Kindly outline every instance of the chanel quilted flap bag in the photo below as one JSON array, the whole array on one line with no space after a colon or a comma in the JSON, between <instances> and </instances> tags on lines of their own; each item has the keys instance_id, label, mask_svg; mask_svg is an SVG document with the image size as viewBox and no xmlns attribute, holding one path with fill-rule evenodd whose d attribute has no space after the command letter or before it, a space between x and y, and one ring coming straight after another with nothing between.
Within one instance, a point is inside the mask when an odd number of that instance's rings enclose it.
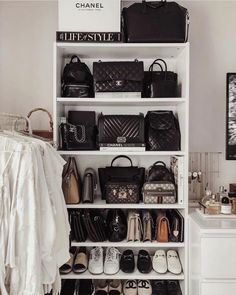
<instances>
[{"instance_id":1,"label":"chanel quilted flap bag","mask_svg":"<svg viewBox=\"0 0 236 295\"><path fill-rule=\"evenodd\" d=\"M145 146L144 127L144 118L143 114L135 115L105 115L101 114L98 120L99 138L99 146L110 146L114 145L115 146L120 144L120 146Z\"/></svg>"},{"instance_id":2,"label":"chanel quilted flap bag","mask_svg":"<svg viewBox=\"0 0 236 295\"><path fill-rule=\"evenodd\" d=\"M176 189L174 184L170 182L166 181L155 181L153 182L148 182L144 183L143 190L143 199L144 203L149 204L172 204L176 203L177 199L176 194Z\"/></svg>"},{"instance_id":3,"label":"chanel quilted flap bag","mask_svg":"<svg viewBox=\"0 0 236 295\"><path fill-rule=\"evenodd\" d=\"M118 61L110 62L94 62L93 65L94 84L95 92L141 92L143 87L144 69L143 63L136 60L134 61L126 61L116 62Z\"/></svg>"}]
</instances>

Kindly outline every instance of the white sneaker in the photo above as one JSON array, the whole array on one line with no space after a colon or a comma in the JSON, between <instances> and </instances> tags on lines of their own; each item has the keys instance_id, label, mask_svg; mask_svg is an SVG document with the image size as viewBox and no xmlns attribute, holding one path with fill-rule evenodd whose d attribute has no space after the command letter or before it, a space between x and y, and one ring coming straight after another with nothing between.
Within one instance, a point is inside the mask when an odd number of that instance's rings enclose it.
<instances>
[{"instance_id":1,"label":"white sneaker","mask_svg":"<svg viewBox=\"0 0 236 295\"><path fill-rule=\"evenodd\" d=\"M167 271L167 263L166 254L164 250L157 250L154 255L153 258L153 268L157 273L162 274L166 273Z\"/></svg>"},{"instance_id":2,"label":"white sneaker","mask_svg":"<svg viewBox=\"0 0 236 295\"><path fill-rule=\"evenodd\" d=\"M123 294L126 295L137 295L138 293L138 288L136 280L128 280L124 282L123 289Z\"/></svg>"},{"instance_id":3,"label":"white sneaker","mask_svg":"<svg viewBox=\"0 0 236 295\"><path fill-rule=\"evenodd\" d=\"M106 251L106 254L104 266L104 273L110 275L116 274L119 271L120 267L120 256L119 258L120 253L118 249L114 247L108 247Z\"/></svg>"},{"instance_id":4,"label":"white sneaker","mask_svg":"<svg viewBox=\"0 0 236 295\"><path fill-rule=\"evenodd\" d=\"M181 273L182 269L181 263L177 252L173 250L169 250L167 253L167 263L169 272L170 272L177 275Z\"/></svg>"},{"instance_id":5,"label":"white sneaker","mask_svg":"<svg viewBox=\"0 0 236 295\"><path fill-rule=\"evenodd\" d=\"M90 251L90 255L88 269L90 273L95 274L99 274L103 273L103 251L102 247L95 247Z\"/></svg>"}]
</instances>

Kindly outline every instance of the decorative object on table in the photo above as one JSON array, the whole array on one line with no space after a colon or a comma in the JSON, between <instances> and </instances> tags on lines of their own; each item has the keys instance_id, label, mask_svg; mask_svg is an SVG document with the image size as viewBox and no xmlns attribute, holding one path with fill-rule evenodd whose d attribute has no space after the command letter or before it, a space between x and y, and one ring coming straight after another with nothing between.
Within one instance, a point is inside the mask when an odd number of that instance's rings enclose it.
<instances>
[{"instance_id":1,"label":"decorative object on table","mask_svg":"<svg viewBox=\"0 0 236 295\"><path fill-rule=\"evenodd\" d=\"M85 63L81 62L80 58L76 55L73 55L71 58L69 63L67 63L63 71L61 84L62 82L62 96L65 97L81 97L79 98L88 97L94 97L93 86L93 78L89 68L88 67Z\"/></svg>"},{"instance_id":2,"label":"decorative object on table","mask_svg":"<svg viewBox=\"0 0 236 295\"><path fill-rule=\"evenodd\" d=\"M226 160L236 160L236 73L227 73L227 90L226 111Z\"/></svg>"},{"instance_id":3,"label":"decorative object on table","mask_svg":"<svg viewBox=\"0 0 236 295\"><path fill-rule=\"evenodd\" d=\"M110 166L104 168L100 168L98 169L100 184L102 194L102 198L104 199L106 195L106 184L111 183L109 182L117 183L121 183L134 184L138 185L139 189L139 196L141 196L141 192L142 186L144 182L145 172L145 168L134 166L133 165L132 161L129 157L122 155L115 157L112 161ZM119 166L113 166L114 162L119 159L121 159L124 158L130 161L130 166L121 167Z\"/></svg>"},{"instance_id":4,"label":"decorative object on table","mask_svg":"<svg viewBox=\"0 0 236 295\"><path fill-rule=\"evenodd\" d=\"M91 111L68 111L68 123L64 118L59 127L60 141L60 149L67 150L96 150L96 133L95 116L95 112Z\"/></svg>"},{"instance_id":5,"label":"decorative object on table","mask_svg":"<svg viewBox=\"0 0 236 295\"><path fill-rule=\"evenodd\" d=\"M134 93L140 92L140 96L143 88L144 71L144 67L143 62L137 60L133 61L119 61L103 62L101 61L93 63L93 71L94 81L95 97L97 92L136 92Z\"/></svg>"},{"instance_id":6,"label":"decorative object on table","mask_svg":"<svg viewBox=\"0 0 236 295\"><path fill-rule=\"evenodd\" d=\"M111 43L122 42L122 35L121 33L113 32L88 32L90 33L82 32L71 32L57 31L56 34L56 38L57 42L79 43L84 43L82 42L91 43Z\"/></svg>"},{"instance_id":7,"label":"decorative object on table","mask_svg":"<svg viewBox=\"0 0 236 295\"><path fill-rule=\"evenodd\" d=\"M149 70L144 72L144 86L143 90L142 97L152 98L169 97L177 97L178 95L177 91L178 81L177 74L171 71L168 71L167 64L163 59L157 59L150 65ZM157 65L160 67L161 71L154 71L154 66ZM163 66L164 64L164 68L163 70Z\"/></svg>"},{"instance_id":8,"label":"decorative object on table","mask_svg":"<svg viewBox=\"0 0 236 295\"><path fill-rule=\"evenodd\" d=\"M35 108L28 113L27 118L29 119L33 113L40 111L46 113L48 115L49 119L49 123L50 127L49 130L32 130L32 133L35 135L39 136L48 140L52 142L53 140L53 121L51 113L47 110L43 108Z\"/></svg>"},{"instance_id":9,"label":"decorative object on table","mask_svg":"<svg viewBox=\"0 0 236 295\"><path fill-rule=\"evenodd\" d=\"M144 0L140 3L135 3L126 8L123 9L123 14L124 30L125 38L127 42L147 43L180 43L187 42L188 38L189 22L189 17L187 9L181 6L175 2L167 2L166 0L160 1L155 1L149 2Z\"/></svg>"},{"instance_id":10,"label":"decorative object on table","mask_svg":"<svg viewBox=\"0 0 236 295\"><path fill-rule=\"evenodd\" d=\"M127 222L126 217L124 213L121 209L116 209L112 210L109 210L108 212L106 221L108 229L108 237L109 241L114 242L119 242L123 241L126 237L127 233Z\"/></svg>"},{"instance_id":11,"label":"decorative object on table","mask_svg":"<svg viewBox=\"0 0 236 295\"><path fill-rule=\"evenodd\" d=\"M81 184L81 179L77 168L76 161L74 157L69 157L65 166L64 167L62 175L62 188L64 195L65 200L67 204L77 204L80 202L81 198L81 189L82 185Z\"/></svg>"},{"instance_id":12,"label":"decorative object on table","mask_svg":"<svg viewBox=\"0 0 236 295\"><path fill-rule=\"evenodd\" d=\"M232 209L229 198L226 196L222 198L221 203L221 211L219 211L223 214L227 214L227 215L232 213ZM208 210L209 212L209 209Z\"/></svg>"},{"instance_id":13,"label":"decorative object on table","mask_svg":"<svg viewBox=\"0 0 236 295\"><path fill-rule=\"evenodd\" d=\"M121 32L121 0L101 0L103 1L85 0L76 1L70 0L58 0L58 30L63 31L70 32L68 31L91 32Z\"/></svg>"},{"instance_id":14,"label":"decorative object on table","mask_svg":"<svg viewBox=\"0 0 236 295\"><path fill-rule=\"evenodd\" d=\"M144 118L143 114L135 115L105 115L101 114L98 119L98 138L100 150L111 148L140 148L145 150Z\"/></svg>"},{"instance_id":15,"label":"decorative object on table","mask_svg":"<svg viewBox=\"0 0 236 295\"><path fill-rule=\"evenodd\" d=\"M172 111L149 111L145 118L145 129L146 145L148 150L155 151L180 151L180 137L181 137L179 124L178 120Z\"/></svg>"},{"instance_id":16,"label":"decorative object on table","mask_svg":"<svg viewBox=\"0 0 236 295\"><path fill-rule=\"evenodd\" d=\"M91 168L87 168L84 173L83 181L82 196L82 202L85 203L93 203L94 201L94 196L97 189L97 179L96 172Z\"/></svg>"}]
</instances>

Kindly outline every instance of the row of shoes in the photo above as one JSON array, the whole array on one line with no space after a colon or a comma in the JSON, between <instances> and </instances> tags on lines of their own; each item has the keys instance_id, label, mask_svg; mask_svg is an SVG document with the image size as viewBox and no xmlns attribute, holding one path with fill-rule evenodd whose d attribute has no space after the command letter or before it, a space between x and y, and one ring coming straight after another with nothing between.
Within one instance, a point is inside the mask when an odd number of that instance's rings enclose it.
<instances>
[{"instance_id":1,"label":"row of shoes","mask_svg":"<svg viewBox=\"0 0 236 295\"><path fill-rule=\"evenodd\" d=\"M127 295L182 295L180 286L179 281L173 280L151 280L153 281L145 280L128 280L124 281L118 280L66 280L62 280L62 286L61 295L71 295L75 294L84 295L122 295L120 294Z\"/></svg>"},{"instance_id":2,"label":"row of shoes","mask_svg":"<svg viewBox=\"0 0 236 295\"><path fill-rule=\"evenodd\" d=\"M59 269L62 274L67 274L72 271L77 274L83 273L88 269L91 274L98 275L104 273L108 275L114 275L120 270L126 273L132 273L135 269L135 257L133 251L129 249L125 250L122 255L117 248L113 247L109 247L106 249L105 260L104 257L104 252L102 247L97 247L93 248L90 252L89 259L88 258L87 252L85 247L75 248L77 247L72 247L71 252L71 256L68 262ZM178 253L174 250L169 250L166 252L163 250L157 250L152 259L149 253L145 250L141 250L138 252L137 263L137 268L140 273L149 273L153 270L160 274L164 274L168 271L173 274L177 275L182 272L182 268Z\"/></svg>"}]
</instances>

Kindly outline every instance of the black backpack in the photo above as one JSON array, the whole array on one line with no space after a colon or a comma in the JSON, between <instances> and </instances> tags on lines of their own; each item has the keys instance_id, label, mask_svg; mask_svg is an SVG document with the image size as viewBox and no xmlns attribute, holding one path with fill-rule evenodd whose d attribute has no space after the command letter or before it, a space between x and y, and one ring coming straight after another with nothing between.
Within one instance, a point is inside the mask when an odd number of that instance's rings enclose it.
<instances>
[{"instance_id":1,"label":"black backpack","mask_svg":"<svg viewBox=\"0 0 236 295\"><path fill-rule=\"evenodd\" d=\"M175 183L173 173L167 168L165 163L161 161L156 161L149 169L147 175L147 181L151 182L152 181L167 181L173 183Z\"/></svg>"}]
</instances>

